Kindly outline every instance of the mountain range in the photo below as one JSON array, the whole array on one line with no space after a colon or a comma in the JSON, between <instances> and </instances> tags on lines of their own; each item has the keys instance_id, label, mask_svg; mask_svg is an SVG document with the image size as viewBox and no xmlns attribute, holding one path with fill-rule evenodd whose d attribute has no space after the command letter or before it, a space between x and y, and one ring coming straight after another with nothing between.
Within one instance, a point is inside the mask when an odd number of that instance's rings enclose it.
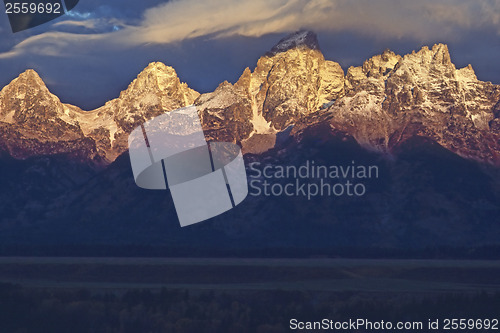
<instances>
[{"instance_id":1,"label":"mountain range","mask_svg":"<svg viewBox=\"0 0 500 333\"><path fill-rule=\"evenodd\" d=\"M346 71L336 62L325 60L314 32L300 31L286 37L259 59L254 69L246 68L236 83L223 82L211 93L200 94L181 82L173 68L157 62L148 65L119 97L90 112L65 103L52 94L35 71L27 70L0 91L0 176L3 185L0 194L0 238L4 253L16 252L21 248L54 249L55 254L74 248L160 248L175 255L205 253L248 253L264 255L269 251L287 255L344 253L339 249L355 249L365 255L369 249L400 251L451 248L471 251L500 245L497 239L500 229L500 86L478 80L471 65L457 70L445 44L439 44L402 56L387 50ZM192 104L198 108L206 139L233 142L242 146L246 161L277 165L302 164L305 160L326 164L370 163L380 165L381 178L369 182L368 193L364 198L324 198L249 197L240 207L208 222L179 230L169 194L144 191L135 187L128 160L127 145L128 133L145 121L163 113Z\"/></svg>"}]
</instances>

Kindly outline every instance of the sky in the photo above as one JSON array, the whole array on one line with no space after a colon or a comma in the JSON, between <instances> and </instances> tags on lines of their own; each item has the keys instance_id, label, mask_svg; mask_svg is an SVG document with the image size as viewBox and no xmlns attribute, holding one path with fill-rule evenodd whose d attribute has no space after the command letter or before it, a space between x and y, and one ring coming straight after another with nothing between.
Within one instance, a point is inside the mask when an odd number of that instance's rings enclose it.
<instances>
[{"instance_id":1,"label":"sky","mask_svg":"<svg viewBox=\"0 0 500 333\"><path fill-rule=\"evenodd\" d=\"M458 68L472 64L479 79L500 84L500 1L494 0L376 0L203 0L175 0L171 1L149 0L134 1L128 0L80 0L79 4L68 14L46 24L17 33L12 33L5 13L0 12L0 87L4 86L26 69L31 68L38 72L51 90L64 102L76 105L86 110L93 109L118 96L149 62L160 61L175 68L180 78L192 88L202 93L212 91L223 81L235 82L246 67L254 68L258 59L283 37L297 30L306 29L317 33L321 49L326 59L339 62L345 71L350 66L359 66L366 59L388 48L401 55L439 42L448 44L452 60Z\"/></svg>"}]
</instances>

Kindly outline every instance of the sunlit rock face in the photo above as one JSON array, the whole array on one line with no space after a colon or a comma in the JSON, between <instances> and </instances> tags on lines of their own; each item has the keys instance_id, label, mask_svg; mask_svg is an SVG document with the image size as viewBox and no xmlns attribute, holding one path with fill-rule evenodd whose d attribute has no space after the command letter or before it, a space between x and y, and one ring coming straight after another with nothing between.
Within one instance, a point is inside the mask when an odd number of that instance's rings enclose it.
<instances>
[{"instance_id":1,"label":"sunlit rock face","mask_svg":"<svg viewBox=\"0 0 500 333\"><path fill-rule=\"evenodd\" d=\"M94 141L86 137L79 123L73 116L80 111L78 108L61 103L58 97L50 93L45 84L36 72L32 70L27 70L0 91L0 150L16 158L25 158L35 155L47 155L68 153L79 159L84 160L88 159L98 162L100 161Z\"/></svg>"},{"instance_id":2,"label":"sunlit rock face","mask_svg":"<svg viewBox=\"0 0 500 333\"><path fill-rule=\"evenodd\" d=\"M27 70L0 91L0 149L18 159L37 155L69 154L81 160L89 160L101 165L109 164L127 150L127 139L130 132L140 124L161 114L184 106L196 104L207 139L241 144L244 153L262 153L276 146L276 135L292 127L291 136L300 142L306 129L315 124L325 123L332 133L343 132L367 148L387 153L407 139L418 136L427 138L464 157L500 165L500 87L496 85L478 80L471 65L457 70L452 62L447 46L440 44L401 56L388 50L365 61L362 66L349 68L345 74L339 64L324 59L314 33L307 31L300 31L284 38L260 59L253 70L246 68L236 83L222 82L215 91L201 95L181 82L173 68L157 62L148 65L119 97L92 111L84 111L75 106L62 103L47 88L36 72Z\"/></svg>"},{"instance_id":3,"label":"sunlit rock face","mask_svg":"<svg viewBox=\"0 0 500 333\"><path fill-rule=\"evenodd\" d=\"M419 51L401 57L388 50L364 62L362 66L349 68L345 78L345 96L337 100L325 111L302 120L300 125L294 129L294 134L299 138L303 129L314 123L328 122L332 130L345 132L351 135L360 143L366 147L384 152L391 152L394 147L411 137L420 136L431 139L446 148L462 156L498 165L500 161L499 102L500 98L500 87L496 85L478 80L471 66L457 69L451 61L447 46L442 44L436 44L431 49L424 47Z\"/></svg>"},{"instance_id":4,"label":"sunlit rock face","mask_svg":"<svg viewBox=\"0 0 500 333\"><path fill-rule=\"evenodd\" d=\"M118 98L107 102L104 106L92 111L84 111L75 106L61 103L59 99L51 93L37 73L32 70L27 70L0 91L0 125L3 129L1 145L10 155L19 158L25 158L31 156L61 154L66 153L84 160L91 160L105 165L127 150L127 135L137 126L147 120L168 111L192 104L199 94L180 81L174 69L159 63L151 63L130 85Z\"/></svg>"},{"instance_id":5,"label":"sunlit rock face","mask_svg":"<svg viewBox=\"0 0 500 333\"><path fill-rule=\"evenodd\" d=\"M253 72L247 67L238 81L233 85L226 83L222 85L213 93L201 97L197 103L205 115L205 119L220 119L216 128L211 120L207 128L221 130L225 138L237 142L241 142L245 152L261 152L273 147L275 140L275 134L294 124L298 119L317 111L324 105L338 98L343 94L344 86L344 72L338 63L325 60L320 50L315 33L305 31L301 31L284 38L265 55L259 59ZM228 117L226 111L230 109L235 111ZM235 132L227 129L238 129Z\"/></svg>"}]
</instances>

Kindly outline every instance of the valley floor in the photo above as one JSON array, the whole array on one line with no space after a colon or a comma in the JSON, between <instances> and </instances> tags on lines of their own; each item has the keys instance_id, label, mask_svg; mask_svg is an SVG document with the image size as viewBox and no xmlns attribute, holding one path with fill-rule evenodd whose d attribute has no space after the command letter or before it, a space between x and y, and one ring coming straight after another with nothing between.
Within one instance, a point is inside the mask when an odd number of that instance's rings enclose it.
<instances>
[{"instance_id":1,"label":"valley floor","mask_svg":"<svg viewBox=\"0 0 500 333\"><path fill-rule=\"evenodd\" d=\"M442 325L446 319L461 318L480 320L497 320L500 306L500 261L300 259L274 259L202 258L95 258L1 257L0 262L0 332L65 333L70 331L77 333L135 333L142 332L205 333L265 333L290 332L292 319L310 322L326 319L338 322L361 319L369 321L426 323L438 320ZM449 332L442 327L432 332Z\"/></svg>"},{"instance_id":2,"label":"valley floor","mask_svg":"<svg viewBox=\"0 0 500 333\"><path fill-rule=\"evenodd\" d=\"M31 288L87 288L99 291L113 291L134 288L157 289L165 288L176 289L232 291L253 290L289 290L337 292L345 291L434 293L451 292L500 291L500 261L470 260L386 260L364 259L291 259L189 258L80 258L34 257L2 257L0 261L0 282L18 284Z\"/></svg>"}]
</instances>

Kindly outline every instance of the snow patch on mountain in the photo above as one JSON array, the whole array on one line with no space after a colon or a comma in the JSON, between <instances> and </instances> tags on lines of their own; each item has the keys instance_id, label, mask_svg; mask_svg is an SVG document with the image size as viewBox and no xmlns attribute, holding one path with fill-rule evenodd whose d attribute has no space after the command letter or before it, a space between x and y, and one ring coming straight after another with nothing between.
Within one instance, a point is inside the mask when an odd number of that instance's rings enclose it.
<instances>
[{"instance_id":1,"label":"snow patch on mountain","mask_svg":"<svg viewBox=\"0 0 500 333\"><path fill-rule=\"evenodd\" d=\"M299 31L287 36L278 42L271 50L269 54L270 56L275 55L281 52L285 52L291 49L296 48L305 47L314 50L319 50L319 44L315 33L310 31L306 31L302 30L304 31Z\"/></svg>"}]
</instances>

